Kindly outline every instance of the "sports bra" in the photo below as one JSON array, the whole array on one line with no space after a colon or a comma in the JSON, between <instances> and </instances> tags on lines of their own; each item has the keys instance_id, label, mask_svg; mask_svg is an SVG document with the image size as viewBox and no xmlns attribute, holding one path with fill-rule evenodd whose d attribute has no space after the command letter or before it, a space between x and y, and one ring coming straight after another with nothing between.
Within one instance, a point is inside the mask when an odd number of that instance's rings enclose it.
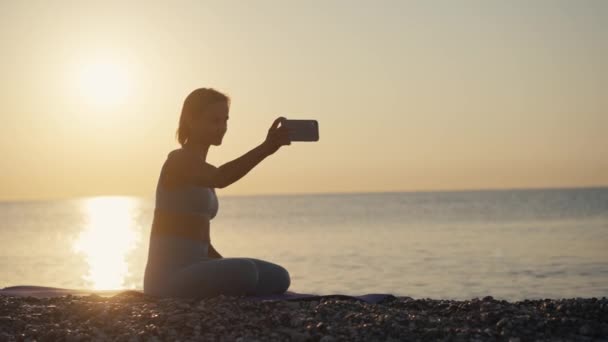
<instances>
[{"instance_id":1,"label":"sports bra","mask_svg":"<svg viewBox=\"0 0 608 342\"><path fill-rule=\"evenodd\" d=\"M219 208L219 203L214 188L191 185L174 189L168 189L160 185L164 176L167 163L166 160L161 170L161 173L157 184L155 205L157 209L168 211L194 213L207 216L211 220L216 216ZM166 157L169 159L172 152Z\"/></svg>"}]
</instances>

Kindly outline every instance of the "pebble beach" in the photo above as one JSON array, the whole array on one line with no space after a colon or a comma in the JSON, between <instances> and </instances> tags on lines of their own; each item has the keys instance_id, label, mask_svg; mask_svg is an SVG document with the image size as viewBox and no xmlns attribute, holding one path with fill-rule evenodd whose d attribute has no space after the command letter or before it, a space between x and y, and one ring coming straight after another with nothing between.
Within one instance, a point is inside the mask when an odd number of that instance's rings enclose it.
<instances>
[{"instance_id":1,"label":"pebble beach","mask_svg":"<svg viewBox=\"0 0 608 342\"><path fill-rule=\"evenodd\" d=\"M608 341L608 298L585 298L530 300L509 302L488 297L461 301L453 300L415 299L408 297L392 297L376 305L356 300L324 298L306 301L254 301L238 296L220 296L202 299L156 298L134 291L125 291L110 297L103 297L98 295L80 296L69 295L48 298L22 297L0 295L0 341L241 341L424 341L428 340L453 341Z\"/></svg>"}]
</instances>

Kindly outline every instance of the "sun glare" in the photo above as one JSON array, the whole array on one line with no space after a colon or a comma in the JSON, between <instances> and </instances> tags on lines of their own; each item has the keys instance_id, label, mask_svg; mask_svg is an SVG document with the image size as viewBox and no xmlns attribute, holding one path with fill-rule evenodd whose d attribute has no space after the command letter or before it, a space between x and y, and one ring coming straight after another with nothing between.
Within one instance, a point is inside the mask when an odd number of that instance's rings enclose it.
<instances>
[{"instance_id":1,"label":"sun glare","mask_svg":"<svg viewBox=\"0 0 608 342\"><path fill-rule=\"evenodd\" d=\"M98 106L112 106L122 103L128 97L131 87L131 79L129 71L125 65L109 62L97 62L83 65L79 73L79 82L78 87L81 95L87 103Z\"/></svg>"},{"instance_id":2,"label":"sun glare","mask_svg":"<svg viewBox=\"0 0 608 342\"><path fill-rule=\"evenodd\" d=\"M140 238L135 229L136 224L133 217L138 205L135 199L127 197L96 197L83 201L83 210L87 219L86 225L72 246L72 251L83 254L89 267L89 273L82 276L94 290L104 290L121 289L127 287L135 288L134 285L124 284L130 273L127 260L128 255L135 247Z\"/></svg>"}]
</instances>

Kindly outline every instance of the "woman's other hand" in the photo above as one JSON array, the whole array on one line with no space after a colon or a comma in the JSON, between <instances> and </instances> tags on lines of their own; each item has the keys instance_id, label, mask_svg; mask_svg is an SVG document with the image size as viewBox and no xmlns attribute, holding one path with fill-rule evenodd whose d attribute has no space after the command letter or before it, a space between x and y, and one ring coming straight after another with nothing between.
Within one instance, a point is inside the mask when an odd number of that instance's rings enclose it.
<instances>
[{"instance_id":1,"label":"woman's other hand","mask_svg":"<svg viewBox=\"0 0 608 342\"><path fill-rule=\"evenodd\" d=\"M277 125L287 119L283 117L278 117L273 123L268 131L266 139L263 143L267 148L268 153L271 154L275 153L281 146L291 144L289 137L289 130L286 126L282 124L280 128Z\"/></svg>"}]
</instances>

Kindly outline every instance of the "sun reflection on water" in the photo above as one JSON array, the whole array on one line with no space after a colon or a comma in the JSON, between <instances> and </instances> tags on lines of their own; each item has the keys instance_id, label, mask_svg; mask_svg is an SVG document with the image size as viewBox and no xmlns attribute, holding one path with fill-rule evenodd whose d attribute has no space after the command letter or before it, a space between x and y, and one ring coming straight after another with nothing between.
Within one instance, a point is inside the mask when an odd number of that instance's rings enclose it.
<instances>
[{"instance_id":1,"label":"sun reflection on water","mask_svg":"<svg viewBox=\"0 0 608 342\"><path fill-rule=\"evenodd\" d=\"M82 277L96 290L105 290L122 289L126 287L124 281L130 273L128 267L127 256L136 246L140 236L136 233L134 213L139 204L137 198L116 196L103 196L83 200L82 209L87 221L83 230L74 242L72 246L73 251L77 253L83 253L89 266L89 272ZM130 288L136 288L133 284Z\"/></svg>"}]
</instances>

